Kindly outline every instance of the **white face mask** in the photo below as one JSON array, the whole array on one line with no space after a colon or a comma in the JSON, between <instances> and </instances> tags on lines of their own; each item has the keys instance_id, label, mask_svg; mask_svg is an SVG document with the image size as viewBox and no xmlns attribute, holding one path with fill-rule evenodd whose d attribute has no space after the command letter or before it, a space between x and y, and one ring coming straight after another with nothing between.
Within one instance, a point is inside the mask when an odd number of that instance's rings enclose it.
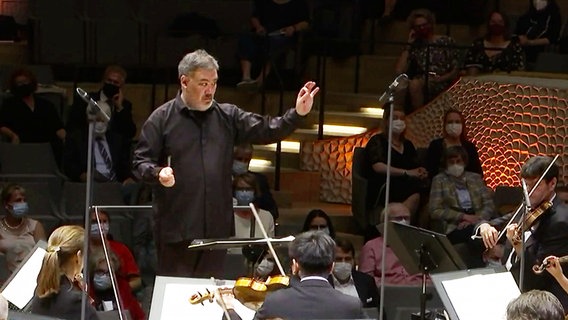
<instances>
[{"instance_id":1,"label":"white face mask","mask_svg":"<svg viewBox=\"0 0 568 320\"><path fill-rule=\"evenodd\" d=\"M392 125L392 132L396 134L400 134L401 133L405 130L406 126L405 122L404 120L396 119L398 120L393 120Z\"/></svg>"},{"instance_id":2,"label":"white face mask","mask_svg":"<svg viewBox=\"0 0 568 320\"><path fill-rule=\"evenodd\" d=\"M539 11L545 9L547 7L548 1L546 0L533 0L533 4L536 10Z\"/></svg>"},{"instance_id":3,"label":"white face mask","mask_svg":"<svg viewBox=\"0 0 568 320\"><path fill-rule=\"evenodd\" d=\"M447 174L448 174L455 177L460 177L463 173L465 168L464 165L458 164L453 164L449 166L448 166L446 170Z\"/></svg>"},{"instance_id":4,"label":"white face mask","mask_svg":"<svg viewBox=\"0 0 568 320\"><path fill-rule=\"evenodd\" d=\"M336 262L334 265L333 271L332 271L334 276L339 280L347 280L351 275L352 266L351 263L345 262Z\"/></svg>"},{"instance_id":5,"label":"white face mask","mask_svg":"<svg viewBox=\"0 0 568 320\"><path fill-rule=\"evenodd\" d=\"M256 269L256 275L263 277L268 276L272 271L274 267L274 262L269 260L265 258L259 263Z\"/></svg>"},{"instance_id":6,"label":"white face mask","mask_svg":"<svg viewBox=\"0 0 568 320\"><path fill-rule=\"evenodd\" d=\"M248 171L249 163L241 161L235 160L234 159L232 166L232 171L234 175L238 175L246 173Z\"/></svg>"},{"instance_id":7,"label":"white face mask","mask_svg":"<svg viewBox=\"0 0 568 320\"><path fill-rule=\"evenodd\" d=\"M462 128L463 128L461 123L448 123L446 126L446 130L447 134L453 137L458 137L460 136L462 132Z\"/></svg>"}]
</instances>

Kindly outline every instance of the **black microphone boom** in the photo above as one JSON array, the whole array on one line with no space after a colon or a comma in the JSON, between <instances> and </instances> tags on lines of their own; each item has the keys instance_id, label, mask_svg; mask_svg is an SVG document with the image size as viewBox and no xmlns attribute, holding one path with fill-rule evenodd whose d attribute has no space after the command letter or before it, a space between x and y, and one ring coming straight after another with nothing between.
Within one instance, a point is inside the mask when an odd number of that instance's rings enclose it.
<instances>
[{"instance_id":1,"label":"black microphone boom","mask_svg":"<svg viewBox=\"0 0 568 320\"><path fill-rule=\"evenodd\" d=\"M106 121L110 121L110 115L107 114L97 103L97 102L90 97L86 91L78 87L76 89L77 94L87 103L87 111L89 115L94 116L98 114L100 112L104 116Z\"/></svg>"},{"instance_id":2,"label":"black microphone boom","mask_svg":"<svg viewBox=\"0 0 568 320\"><path fill-rule=\"evenodd\" d=\"M383 93L379 99L379 107L383 107L389 100L390 97L392 96L396 89L401 88L405 88L408 86L408 82L409 78L406 74L402 73L402 74L398 75L392 83L388 86L387 90Z\"/></svg>"}]
</instances>

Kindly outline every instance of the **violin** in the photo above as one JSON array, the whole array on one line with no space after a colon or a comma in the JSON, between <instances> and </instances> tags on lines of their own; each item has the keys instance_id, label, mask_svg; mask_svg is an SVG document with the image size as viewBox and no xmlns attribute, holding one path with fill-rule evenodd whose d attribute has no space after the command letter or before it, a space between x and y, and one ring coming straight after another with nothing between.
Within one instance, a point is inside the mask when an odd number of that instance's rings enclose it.
<instances>
[{"instance_id":1,"label":"violin","mask_svg":"<svg viewBox=\"0 0 568 320\"><path fill-rule=\"evenodd\" d=\"M533 265L532 269L535 274L542 274L550 264L550 260L546 260L546 259L539 265L537 264ZM560 264L568 262L568 256L558 257L558 261Z\"/></svg>"},{"instance_id":2,"label":"violin","mask_svg":"<svg viewBox=\"0 0 568 320\"><path fill-rule=\"evenodd\" d=\"M524 232L530 229L537 219L549 209L553 205L551 201L544 201L535 209L529 212L525 217L522 223L518 224L515 230L515 235L512 241L514 245L519 245L522 241L521 237Z\"/></svg>"}]
</instances>

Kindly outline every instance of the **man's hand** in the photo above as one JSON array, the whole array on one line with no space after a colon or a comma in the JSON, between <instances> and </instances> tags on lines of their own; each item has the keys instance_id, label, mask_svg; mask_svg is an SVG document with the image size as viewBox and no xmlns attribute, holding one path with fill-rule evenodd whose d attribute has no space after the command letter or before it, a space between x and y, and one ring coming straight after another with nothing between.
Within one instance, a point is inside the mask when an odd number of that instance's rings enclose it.
<instances>
[{"instance_id":1,"label":"man's hand","mask_svg":"<svg viewBox=\"0 0 568 320\"><path fill-rule=\"evenodd\" d=\"M19 136L18 135L14 133L11 138L11 143L14 144L19 144L20 142Z\"/></svg>"},{"instance_id":2,"label":"man's hand","mask_svg":"<svg viewBox=\"0 0 568 320\"><path fill-rule=\"evenodd\" d=\"M160 170L159 175L159 182L165 187L170 187L174 186L175 182L175 178L171 167L165 167Z\"/></svg>"},{"instance_id":3,"label":"man's hand","mask_svg":"<svg viewBox=\"0 0 568 320\"><path fill-rule=\"evenodd\" d=\"M546 270L555 278L558 279L562 277L563 275L563 271L561 266L557 257L553 256L548 256L543 260L543 264L547 265L546 266Z\"/></svg>"},{"instance_id":4,"label":"man's hand","mask_svg":"<svg viewBox=\"0 0 568 320\"><path fill-rule=\"evenodd\" d=\"M300 116L304 116L308 114L311 110L313 102L315 95L319 92L319 87L316 87L316 83L312 81L308 81L300 90L298 94L295 107L296 111Z\"/></svg>"},{"instance_id":5,"label":"man's hand","mask_svg":"<svg viewBox=\"0 0 568 320\"><path fill-rule=\"evenodd\" d=\"M289 27L282 28L281 31L286 37L292 37L294 35L295 31L295 30L294 26L287 26Z\"/></svg>"},{"instance_id":6,"label":"man's hand","mask_svg":"<svg viewBox=\"0 0 568 320\"><path fill-rule=\"evenodd\" d=\"M480 232L480 235L486 248L490 249L494 247L497 243L498 237L498 233L496 229L487 223L482 223L479 228Z\"/></svg>"}]
</instances>

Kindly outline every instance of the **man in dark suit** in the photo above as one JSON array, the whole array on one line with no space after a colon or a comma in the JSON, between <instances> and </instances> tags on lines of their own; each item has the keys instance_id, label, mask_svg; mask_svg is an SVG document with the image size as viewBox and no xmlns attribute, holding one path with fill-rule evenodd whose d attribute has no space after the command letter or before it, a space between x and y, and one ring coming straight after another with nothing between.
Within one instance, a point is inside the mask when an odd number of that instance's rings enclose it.
<instances>
[{"instance_id":1,"label":"man in dark suit","mask_svg":"<svg viewBox=\"0 0 568 320\"><path fill-rule=\"evenodd\" d=\"M107 108L110 110L111 122L109 126L113 127L114 132L121 135L130 143L136 134L136 126L132 117L132 103L124 97L123 89L127 76L125 69L117 65L110 65L105 70L103 74L101 88L99 91L89 93L92 99L98 103L103 108ZM88 105L79 97L76 95L68 117L67 123L67 132L80 131L87 131L86 110Z\"/></svg>"},{"instance_id":2,"label":"man in dark suit","mask_svg":"<svg viewBox=\"0 0 568 320\"><path fill-rule=\"evenodd\" d=\"M538 275L531 271L534 264L538 265L547 257L551 255L558 256L568 255L568 207L556 196L555 189L558 180L559 168L555 163L551 165L552 157L537 156L529 159L521 169L521 178L525 180L528 190L533 190L530 196L531 214L542 208L543 212L526 227L524 246L521 238L522 234L515 231L519 223L518 217L506 230L508 242L502 260L518 282L520 278L520 260L519 256L524 247L525 257L525 269L522 292L526 292L535 289L550 291L560 300L564 308L568 312L568 295L549 273ZM498 230L503 230L513 214L509 214L480 224L477 228L487 248L492 248L497 244ZM538 179L543 176L542 181L537 185ZM550 170L546 171L550 165Z\"/></svg>"},{"instance_id":3,"label":"man in dark suit","mask_svg":"<svg viewBox=\"0 0 568 320\"><path fill-rule=\"evenodd\" d=\"M359 319L365 317L362 308L361 303L358 298L346 295L334 289L330 284L327 279L333 268L335 252L335 243L333 239L321 231L310 231L297 236L290 246L289 250L292 261L292 272L299 275L301 280L297 285L270 293L266 298L262 306L255 315L255 319L269 319L273 318L294 319Z\"/></svg>"},{"instance_id":4,"label":"man in dark suit","mask_svg":"<svg viewBox=\"0 0 568 320\"><path fill-rule=\"evenodd\" d=\"M346 239L336 238L335 259L335 263L332 273L327 279L335 289L343 293L359 298L365 308L378 307L379 303L379 293L373 277L365 273L358 271L354 268L355 256L355 252L353 244Z\"/></svg>"}]
</instances>

